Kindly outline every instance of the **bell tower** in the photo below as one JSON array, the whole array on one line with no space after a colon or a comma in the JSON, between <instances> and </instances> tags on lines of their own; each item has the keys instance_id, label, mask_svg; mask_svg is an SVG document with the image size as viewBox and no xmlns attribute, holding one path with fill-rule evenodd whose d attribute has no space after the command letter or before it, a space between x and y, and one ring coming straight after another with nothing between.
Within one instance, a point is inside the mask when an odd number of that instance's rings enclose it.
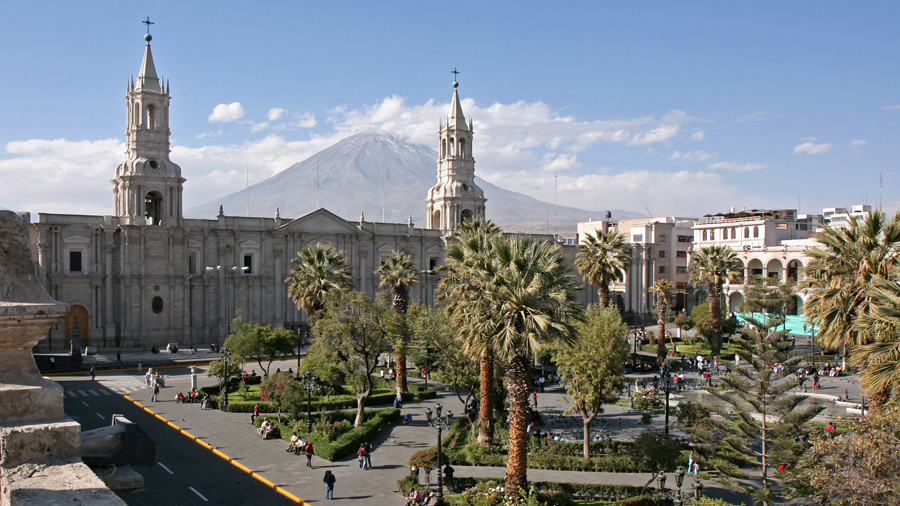
<instances>
[{"instance_id":1,"label":"bell tower","mask_svg":"<svg viewBox=\"0 0 900 506\"><path fill-rule=\"evenodd\" d=\"M451 234L462 221L485 216L485 198L482 189L475 184L474 161L472 154L472 145L473 131L471 118L467 123L458 98L458 82L453 81L454 91L446 123L441 121L439 131L439 158L437 162L437 184L430 189L426 203L426 228L443 231L445 235Z\"/></svg>"},{"instance_id":2,"label":"bell tower","mask_svg":"<svg viewBox=\"0 0 900 506\"><path fill-rule=\"evenodd\" d=\"M169 159L170 148L169 107L170 98L168 84L157 76L152 56L148 20L148 32L144 38L146 42L143 59L137 80L129 79L126 92L127 110L126 150L127 160L116 168L116 177L111 181L114 185L114 215L124 218L124 223L133 225L168 226L180 226L182 219L182 196L184 179L181 175L181 168Z\"/></svg>"}]
</instances>

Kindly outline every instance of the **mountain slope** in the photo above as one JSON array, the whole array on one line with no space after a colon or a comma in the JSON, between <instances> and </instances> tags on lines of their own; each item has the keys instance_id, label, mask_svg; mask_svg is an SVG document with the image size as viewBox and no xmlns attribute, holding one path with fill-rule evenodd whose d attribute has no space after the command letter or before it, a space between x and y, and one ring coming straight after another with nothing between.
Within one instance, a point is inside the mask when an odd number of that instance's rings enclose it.
<instances>
[{"instance_id":1,"label":"mountain slope","mask_svg":"<svg viewBox=\"0 0 900 506\"><path fill-rule=\"evenodd\" d=\"M274 216L276 206L282 217L291 218L316 210L316 190L317 166L319 171L319 206L349 220L357 220L362 212L369 221L382 221L382 201L384 205L384 221L406 223L410 214L417 226L425 226L425 199L428 189L436 183L436 151L420 146L404 143L390 136L371 134L359 134L345 139L301 162L295 164L268 179L250 187L250 216ZM486 205L487 216L506 230L541 233L553 232L573 237L576 222L602 218L604 211L590 211L546 203L525 195L500 188L479 178L477 184L482 187L488 201ZM195 218L213 218L218 214L219 205L223 205L226 215L245 214L247 193L243 190L208 203L185 210L185 216ZM627 211L613 210L613 217L620 219L641 216Z\"/></svg>"}]
</instances>

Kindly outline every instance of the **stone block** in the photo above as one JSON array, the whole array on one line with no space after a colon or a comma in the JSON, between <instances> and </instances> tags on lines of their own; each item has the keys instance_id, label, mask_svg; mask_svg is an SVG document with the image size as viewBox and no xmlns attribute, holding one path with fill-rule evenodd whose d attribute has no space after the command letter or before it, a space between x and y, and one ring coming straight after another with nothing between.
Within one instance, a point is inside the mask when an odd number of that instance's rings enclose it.
<instances>
[{"instance_id":1,"label":"stone block","mask_svg":"<svg viewBox=\"0 0 900 506\"><path fill-rule=\"evenodd\" d=\"M44 506L58 504L78 504L96 506L125 506L125 502L105 485L103 481L90 468L75 459L53 464L26 464L13 469L4 470L0 480L0 506Z\"/></svg>"},{"instance_id":2,"label":"stone block","mask_svg":"<svg viewBox=\"0 0 900 506\"><path fill-rule=\"evenodd\" d=\"M55 460L66 460L81 456L81 425L67 417L54 422L17 425L6 425L0 426L0 467L8 469L28 463L43 463Z\"/></svg>"},{"instance_id":3,"label":"stone block","mask_svg":"<svg viewBox=\"0 0 900 506\"><path fill-rule=\"evenodd\" d=\"M50 380L43 379L41 385L14 385L7 383L0 383L0 424L9 425L16 423L30 423L49 420L59 420L65 418L63 401L64 391L60 385Z\"/></svg>"}]
</instances>

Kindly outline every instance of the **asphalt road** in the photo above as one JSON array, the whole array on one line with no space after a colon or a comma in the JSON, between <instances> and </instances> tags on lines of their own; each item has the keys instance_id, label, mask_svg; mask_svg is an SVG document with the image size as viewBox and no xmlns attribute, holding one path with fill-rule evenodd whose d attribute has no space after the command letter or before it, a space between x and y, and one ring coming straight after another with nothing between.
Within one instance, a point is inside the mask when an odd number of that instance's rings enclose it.
<instances>
[{"instance_id":1,"label":"asphalt road","mask_svg":"<svg viewBox=\"0 0 900 506\"><path fill-rule=\"evenodd\" d=\"M113 414L121 414L139 425L156 442L156 464L152 467L134 467L145 479L145 487L134 492L124 500L131 506L163 506L252 505L256 504L277 505L296 504L170 427L98 382L91 381L89 375L53 377L67 392L65 398L65 412L82 425L83 431L110 425ZM119 379L138 385L141 379L121 372ZM165 395L174 389L167 388Z\"/></svg>"}]
</instances>

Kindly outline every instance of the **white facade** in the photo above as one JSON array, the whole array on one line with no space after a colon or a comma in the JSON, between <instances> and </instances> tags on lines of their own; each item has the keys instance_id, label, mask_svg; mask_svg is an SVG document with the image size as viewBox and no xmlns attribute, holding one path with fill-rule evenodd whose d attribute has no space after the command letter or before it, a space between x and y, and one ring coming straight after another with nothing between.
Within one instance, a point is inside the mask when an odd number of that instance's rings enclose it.
<instances>
[{"instance_id":1,"label":"white facade","mask_svg":"<svg viewBox=\"0 0 900 506\"><path fill-rule=\"evenodd\" d=\"M851 217L859 221L863 221L867 219L869 214L874 208L869 205L853 205L849 211L845 208L841 207L825 208L822 213L824 220L824 225L833 228L845 228L849 226Z\"/></svg>"}]
</instances>

